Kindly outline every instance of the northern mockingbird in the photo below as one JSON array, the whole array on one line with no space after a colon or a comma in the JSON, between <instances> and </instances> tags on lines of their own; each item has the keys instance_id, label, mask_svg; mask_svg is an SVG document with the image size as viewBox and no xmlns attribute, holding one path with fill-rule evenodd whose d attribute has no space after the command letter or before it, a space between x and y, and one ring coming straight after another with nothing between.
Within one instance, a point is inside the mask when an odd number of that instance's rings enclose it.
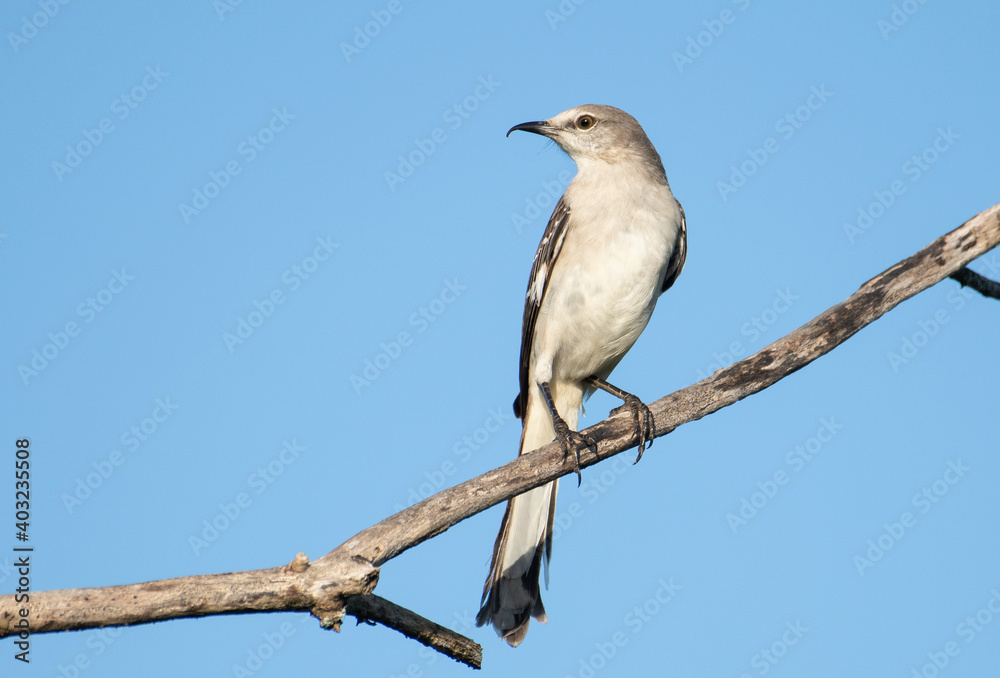
<instances>
[{"instance_id":1,"label":"northern mockingbird","mask_svg":"<svg viewBox=\"0 0 1000 678\"><path fill-rule=\"evenodd\" d=\"M558 438L567 453L594 444L576 433L579 411L585 398L600 388L622 399L634 415L640 457L645 446L654 436L651 414L640 400L605 381L646 327L660 294L674 284L686 259L686 227L683 209L670 190L661 159L634 117L610 106L588 105L570 109L548 120L523 123L510 128L547 136L574 160L579 171L554 209L534 258L525 301L520 360L520 391L514 403L515 415L524 421L519 454L530 452ZM502 638L515 647L525 638L531 616L544 623L547 619L540 595L539 575L544 563L547 579L558 480L509 500L495 545L476 625L491 623Z\"/></svg>"}]
</instances>

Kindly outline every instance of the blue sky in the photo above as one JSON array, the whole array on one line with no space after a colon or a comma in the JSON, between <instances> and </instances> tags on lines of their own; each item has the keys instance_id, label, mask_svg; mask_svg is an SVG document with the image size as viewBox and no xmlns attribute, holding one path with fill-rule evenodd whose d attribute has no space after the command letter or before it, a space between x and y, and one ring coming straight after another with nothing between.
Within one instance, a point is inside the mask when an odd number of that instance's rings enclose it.
<instances>
[{"instance_id":1,"label":"blue sky","mask_svg":"<svg viewBox=\"0 0 1000 678\"><path fill-rule=\"evenodd\" d=\"M522 305L531 259L553 204L575 171L570 160L540 137L504 134L509 127L589 102L623 107L643 124L688 215L687 268L611 381L651 401L766 345L852 293L859 285L998 200L997 5L984 2L700 3L520 2L440 6L399 0L358 3L88 3L16 0L0 9L4 210L0 256L4 296L3 441L32 440L32 587L46 589L98 586L275 566L303 551L313 559L415 499L507 462L516 453L520 426L513 416ZM1000 493L996 408L1000 306L945 281L896 309L821 360L752 398L661 438L637 467L629 454L585 471L583 487L563 483L545 625L533 624L524 645L512 651L487 629L471 628L502 508L476 516L385 565L377 593L482 642L486 675L933 676L982 676L1000 663ZM291 675L295 670L377 676L470 675L466 669L387 629L351 626L334 636L303 615L279 614L176 621L153 626L33 637L30 667L15 661L11 641L0 643L3 671L42 676ZM13 591L13 535L0 542L0 591ZM13 451L0 468L3 507L13 516ZM597 423L618 402L598 393L583 423ZM1000 279L1000 253L992 252L972 267Z\"/></svg>"}]
</instances>

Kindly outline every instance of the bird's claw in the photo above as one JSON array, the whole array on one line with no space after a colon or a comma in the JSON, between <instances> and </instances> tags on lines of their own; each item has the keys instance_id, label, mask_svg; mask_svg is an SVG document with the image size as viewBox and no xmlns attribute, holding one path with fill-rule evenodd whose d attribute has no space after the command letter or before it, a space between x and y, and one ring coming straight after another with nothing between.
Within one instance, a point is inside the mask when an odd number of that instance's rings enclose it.
<instances>
[{"instance_id":1,"label":"bird's claw","mask_svg":"<svg viewBox=\"0 0 1000 678\"><path fill-rule=\"evenodd\" d=\"M635 424L635 434L638 439L638 454L634 464L638 463L647 447L651 447L655 436L655 421L648 407L637 397L627 393L623 398L624 404L612 410L610 415L615 415L626 410L631 411Z\"/></svg>"},{"instance_id":2,"label":"bird's claw","mask_svg":"<svg viewBox=\"0 0 1000 678\"><path fill-rule=\"evenodd\" d=\"M564 451L564 457L569 456L571 451L574 455L575 467L575 472L578 478L578 486L582 485L582 478L579 453L581 449L593 449L596 453L596 443L592 438L584 436L577 432L570 429L561 418L554 422L556 437L559 441Z\"/></svg>"}]
</instances>

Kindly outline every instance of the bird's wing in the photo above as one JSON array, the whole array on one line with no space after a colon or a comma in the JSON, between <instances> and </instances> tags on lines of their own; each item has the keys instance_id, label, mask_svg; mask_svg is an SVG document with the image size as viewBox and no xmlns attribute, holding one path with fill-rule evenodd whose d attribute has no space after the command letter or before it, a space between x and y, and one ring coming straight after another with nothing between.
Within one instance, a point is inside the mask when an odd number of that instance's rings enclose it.
<instances>
[{"instance_id":1,"label":"bird's wing","mask_svg":"<svg viewBox=\"0 0 1000 678\"><path fill-rule=\"evenodd\" d=\"M677 205L680 212L680 227L678 231L677 241L668 264L666 273L663 284L661 289L661 293L669 289L674 283L680 274L685 264L687 253L687 241L686 218L683 208L678 201Z\"/></svg>"},{"instance_id":2,"label":"bird's wing","mask_svg":"<svg viewBox=\"0 0 1000 678\"><path fill-rule=\"evenodd\" d=\"M514 402L515 417L522 418L526 409L529 387L529 367L536 320L547 289L553 267L561 249L568 229L570 217L570 209L563 196L558 202L549 220L533 261L526 295L522 327L522 338L520 358L520 391Z\"/></svg>"}]
</instances>

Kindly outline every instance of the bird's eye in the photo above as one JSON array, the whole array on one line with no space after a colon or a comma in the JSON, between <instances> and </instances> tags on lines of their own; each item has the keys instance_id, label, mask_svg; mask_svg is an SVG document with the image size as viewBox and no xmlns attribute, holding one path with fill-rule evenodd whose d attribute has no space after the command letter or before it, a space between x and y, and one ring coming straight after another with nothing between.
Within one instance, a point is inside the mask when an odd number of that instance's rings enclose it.
<instances>
[{"instance_id":1,"label":"bird's eye","mask_svg":"<svg viewBox=\"0 0 1000 678\"><path fill-rule=\"evenodd\" d=\"M585 130L589 129L593 127L595 123L595 121L593 117L589 115L582 115L576 122L578 129Z\"/></svg>"}]
</instances>

